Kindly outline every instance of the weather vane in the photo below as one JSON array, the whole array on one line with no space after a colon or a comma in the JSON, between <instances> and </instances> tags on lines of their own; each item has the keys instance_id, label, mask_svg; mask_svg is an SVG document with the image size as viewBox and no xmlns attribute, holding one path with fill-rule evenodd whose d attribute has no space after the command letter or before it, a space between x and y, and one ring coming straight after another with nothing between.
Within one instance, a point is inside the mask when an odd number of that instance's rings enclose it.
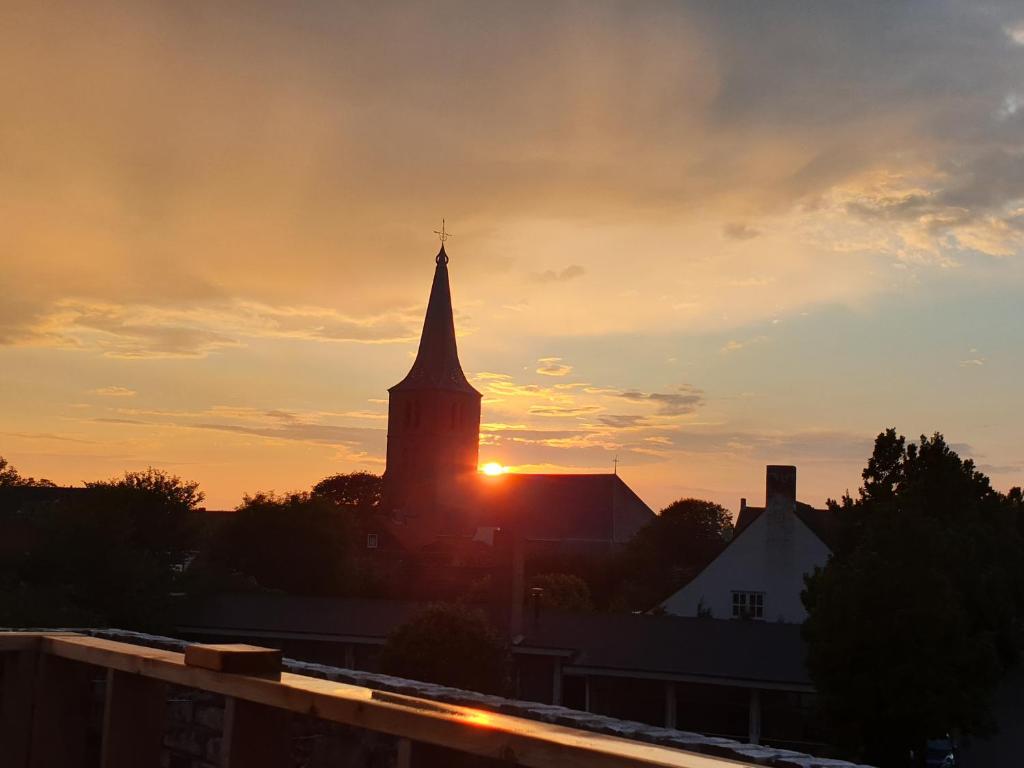
<instances>
[{"instance_id":1,"label":"weather vane","mask_svg":"<svg viewBox=\"0 0 1024 768\"><path fill-rule=\"evenodd\" d=\"M441 230L435 230L434 233L438 235L440 241L443 245L448 238L452 236L451 233L447 232L445 228L445 219L442 219L442 226Z\"/></svg>"}]
</instances>

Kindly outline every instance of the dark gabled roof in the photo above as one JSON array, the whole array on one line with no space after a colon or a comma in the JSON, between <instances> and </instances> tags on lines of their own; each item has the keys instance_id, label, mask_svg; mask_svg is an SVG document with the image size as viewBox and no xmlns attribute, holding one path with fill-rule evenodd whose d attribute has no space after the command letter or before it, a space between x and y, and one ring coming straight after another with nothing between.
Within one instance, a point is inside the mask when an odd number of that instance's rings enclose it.
<instances>
[{"instance_id":1,"label":"dark gabled roof","mask_svg":"<svg viewBox=\"0 0 1024 768\"><path fill-rule=\"evenodd\" d=\"M613 674L689 677L714 682L807 688L812 685L804 664L805 652L799 625L766 622L626 614L562 614L542 611L536 620L527 618L523 634L514 647L523 652L548 652L564 656L568 666ZM424 603L358 599L314 598L255 593L218 596L180 604L174 618L179 630L190 635L252 637L317 638L336 641L379 642L425 607ZM507 632L507 615L492 608L487 611L498 630Z\"/></svg>"},{"instance_id":2,"label":"dark gabled roof","mask_svg":"<svg viewBox=\"0 0 1024 768\"><path fill-rule=\"evenodd\" d=\"M812 685L805 663L805 648L799 625L756 621L726 620L688 617L623 614L542 614L536 624L529 620L521 646L554 650L565 649L574 651L568 664L597 671L606 670L622 673L655 674L807 687Z\"/></svg>"},{"instance_id":3,"label":"dark gabled roof","mask_svg":"<svg viewBox=\"0 0 1024 768\"><path fill-rule=\"evenodd\" d=\"M833 549L836 541L838 521L835 514L827 509L818 509L801 502L796 502L795 515L829 548ZM756 507L746 506L741 511L737 519L734 531L734 538L737 536L764 512L764 507Z\"/></svg>"},{"instance_id":4,"label":"dark gabled roof","mask_svg":"<svg viewBox=\"0 0 1024 768\"><path fill-rule=\"evenodd\" d=\"M401 382L390 388L391 392L407 390L433 390L440 389L480 395L470 384L465 376L458 358L447 264L448 258L443 245L436 258L436 266L417 355L412 367L407 375Z\"/></svg>"},{"instance_id":5,"label":"dark gabled roof","mask_svg":"<svg viewBox=\"0 0 1024 768\"><path fill-rule=\"evenodd\" d=\"M216 634L218 630L232 634L251 632L297 637L312 635L363 638L370 640L383 639L397 627L411 618L424 607L422 603L350 598L318 598L266 593L239 593L218 595L182 603L176 609L174 619L180 631Z\"/></svg>"},{"instance_id":6,"label":"dark gabled roof","mask_svg":"<svg viewBox=\"0 0 1024 768\"><path fill-rule=\"evenodd\" d=\"M512 473L494 478L481 478L481 499L485 514L485 525L518 528L526 538L536 540L590 540L611 541L616 538L616 505L628 504L635 509L647 512L652 520L655 515L618 475L608 473L596 474L520 474Z\"/></svg>"}]
</instances>

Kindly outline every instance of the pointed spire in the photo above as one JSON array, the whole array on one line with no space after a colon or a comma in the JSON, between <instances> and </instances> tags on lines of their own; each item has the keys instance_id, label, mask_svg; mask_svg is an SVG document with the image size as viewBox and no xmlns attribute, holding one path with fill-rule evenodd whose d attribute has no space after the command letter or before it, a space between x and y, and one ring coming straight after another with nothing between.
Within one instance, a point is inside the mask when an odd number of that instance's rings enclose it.
<instances>
[{"instance_id":1,"label":"pointed spire","mask_svg":"<svg viewBox=\"0 0 1024 768\"><path fill-rule=\"evenodd\" d=\"M443 243L435 259L436 265L417 356L407 376L389 391L416 389L441 389L467 392L479 395L466 378L459 362L447 265L449 260Z\"/></svg>"}]
</instances>

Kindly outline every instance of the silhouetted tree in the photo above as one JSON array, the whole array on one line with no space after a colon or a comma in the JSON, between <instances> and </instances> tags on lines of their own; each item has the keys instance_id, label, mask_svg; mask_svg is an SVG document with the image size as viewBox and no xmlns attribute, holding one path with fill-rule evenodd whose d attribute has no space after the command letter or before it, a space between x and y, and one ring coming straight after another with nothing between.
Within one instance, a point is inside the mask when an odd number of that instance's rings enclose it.
<instances>
[{"instance_id":1,"label":"silhouetted tree","mask_svg":"<svg viewBox=\"0 0 1024 768\"><path fill-rule=\"evenodd\" d=\"M395 676L494 694L507 694L510 658L504 643L480 611L460 605L434 604L397 629L388 639L379 657L382 671Z\"/></svg>"},{"instance_id":2,"label":"silhouetted tree","mask_svg":"<svg viewBox=\"0 0 1024 768\"><path fill-rule=\"evenodd\" d=\"M131 525L133 541L146 550L162 553L169 562L180 564L183 554L194 544L194 534L188 514L197 511L204 498L197 481L188 481L159 469L150 467L143 471L126 472L123 476L106 481L88 482L84 485L91 491L88 495L100 504L107 504L121 519L122 524Z\"/></svg>"},{"instance_id":3,"label":"silhouetted tree","mask_svg":"<svg viewBox=\"0 0 1024 768\"><path fill-rule=\"evenodd\" d=\"M998 494L970 460L962 460L938 434L910 445L891 428L879 435L857 499L847 496L837 505L843 530L837 550L826 566L808 577L803 599L810 615L803 628L808 644L808 665L837 738L858 757L878 765L903 765L911 748L922 754L925 740L951 731L984 734L992 727L989 698L1002 672L1018 655L1024 604L1024 550L1015 524L1012 499Z\"/></svg>"},{"instance_id":4,"label":"silhouetted tree","mask_svg":"<svg viewBox=\"0 0 1024 768\"><path fill-rule=\"evenodd\" d=\"M120 479L88 484L86 489L36 511L31 521L30 545L10 574L0 602L0 624L51 626L109 626L145 630L166 630L167 608L185 553L191 543L187 516L203 498L196 484L151 468L144 472L128 473Z\"/></svg>"},{"instance_id":5,"label":"silhouetted tree","mask_svg":"<svg viewBox=\"0 0 1024 768\"><path fill-rule=\"evenodd\" d=\"M550 610L576 613L591 612L594 608L589 587L585 581L577 575L564 573L545 573L534 576L530 582L530 587L540 588L543 592L540 599L542 606Z\"/></svg>"},{"instance_id":6,"label":"silhouetted tree","mask_svg":"<svg viewBox=\"0 0 1024 768\"><path fill-rule=\"evenodd\" d=\"M253 496L246 496L243 503L215 533L200 568L214 566L247 578L256 586L304 595L337 595L354 594L359 591L358 575L353 567L351 551L355 534L351 511L338 508L326 497L300 493L278 496L271 493L258 493Z\"/></svg>"},{"instance_id":7,"label":"silhouetted tree","mask_svg":"<svg viewBox=\"0 0 1024 768\"><path fill-rule=\"evenodd\" d=\"M657 517L640 530L627 546L621 556L617 567L621 580L617 600L626 608L637 610L649 609L683 585L722 550L731 536L733 528L731 517L727 509L713 502L691 498L684 498L674 502L662 510Z\"/></svg>"},{"instance_id":8,"label":"silhouetted tree","mask_svg":"<svg viewBox=\"0 0 1024 768\"><path fill-rule=\"evenodd\" d=\"M313 486L312 495L330 500L336 506L350 509L360 513L373 513L379 508L383 487L383 477L367 472L355 472L344 474L336 474L323 479Z\"/></svg>"},{"instance_id":9,"label":"silhouetted tree","mask_svg":"<svg viewBox=\"0 0 1024 768\"><path fill-rule=\"evenodd\" d=\"M37 479L22 476L4 457L0 456L0 488L7 487L37 486L42 487L54 487L54 483L46 479Z\"/></svg>"}]
</instances>

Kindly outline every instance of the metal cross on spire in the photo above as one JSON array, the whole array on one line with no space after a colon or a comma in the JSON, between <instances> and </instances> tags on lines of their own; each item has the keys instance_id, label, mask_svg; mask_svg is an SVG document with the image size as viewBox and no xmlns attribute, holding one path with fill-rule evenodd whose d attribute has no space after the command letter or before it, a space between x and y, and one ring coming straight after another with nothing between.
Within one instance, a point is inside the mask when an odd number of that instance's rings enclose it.
<instances>
[{"instance_id":1,"label":"metal cross on spire","mask_svg":"<svg viewBox=\"0 0 1024 768\"><path fill-rule=\"evenodd\" d=\"M447 232L445 228L445 219L442 219L442 226L441 230L435 230L434 233L438 235L442 246L447 239L452 236L451 233Z\"/></svg>"}]
</instances>

